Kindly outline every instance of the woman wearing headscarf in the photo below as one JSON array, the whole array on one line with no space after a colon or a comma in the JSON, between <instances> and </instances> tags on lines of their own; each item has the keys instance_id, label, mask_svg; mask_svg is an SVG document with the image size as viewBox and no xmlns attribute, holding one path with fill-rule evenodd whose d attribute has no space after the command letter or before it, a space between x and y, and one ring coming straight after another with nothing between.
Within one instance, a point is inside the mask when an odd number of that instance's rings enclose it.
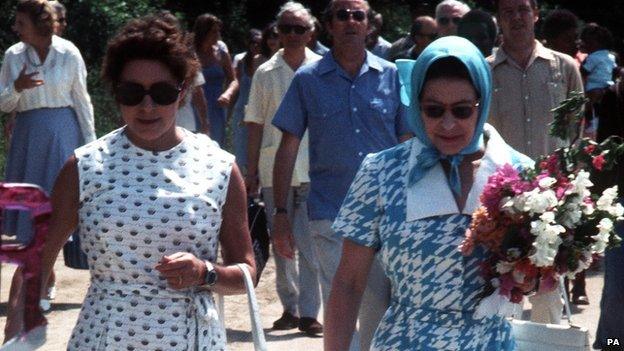
<instances>
[{"instance_id":1,"label":"woman wearing headscarf","mask_svg":"<svg viewBox=\"0 0 624 351\"><path fill-rule=\"evenodd\" d=\"M417 61L400 59L397 63L401 85L402 103L407 107L410 126L416 137L395 147L366 157L351 187L334 224L334 231L345 238L341 262L334 280L328 308L325 332L325 350L344 350L348 348L369 269L377 251L392 286L391 303L375 333L372 350L512 350L514 345L510 325L505 319L497 317L474 319L473 314L485 281L479 276L479 263L487 254L480 247L469 257L463 257L458 248L471 221L471 215L480 206L479 197L489 176L500 166L509 163L519 167L531 165L533 161L509 147L493 127L485 124L491 99L491 75L485 59L476 47L464 38L445 37L435 41L422 52Z\"/></svg>"}]
</instances>

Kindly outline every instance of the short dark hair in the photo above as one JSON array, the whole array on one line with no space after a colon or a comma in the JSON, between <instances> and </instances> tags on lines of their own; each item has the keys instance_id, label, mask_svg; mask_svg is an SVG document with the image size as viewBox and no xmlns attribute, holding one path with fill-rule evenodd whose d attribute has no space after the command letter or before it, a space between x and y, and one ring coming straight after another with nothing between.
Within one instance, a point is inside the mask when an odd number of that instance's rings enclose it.
<instances>
[{"instance_id":1,"label":"short dark hair","mask_svg":"<svg viewBox=\"0 0 624 351\"><path fill-rule=\"evenodd\" d=\"M481 23L485 24L490 38L496 38L497 32L497 28L493 18L491 14L485 11L477 9L473 9L464 15L461 19L458 25L458 33L460 32L460 28L465 25L469 23Z\"/></svg>"},{"instance_id":2,"label":"short dark hair","mask_svg":"<svg viewBox=\"0 0 624 351\"><path fill-rule=\"evenodd\" d=\"M577 16L572 12L568 10L564 9L556 9L551 12L544 20L542 24L542 34L545 39L551 39L555 38L562 33L567 31L571 29L577 29L579 20Z\"/></svg>"},{"instance_id":3,"label":"short dark hair","mask_svg":"<svg viewBox=\"0 0 624 351\"><path fill-rule=\"evenodd\" d=\"M580 38L585 41L591 39L595 41L599 45L599 49L611 49L613 42L613 37L611 32L605 27L601 26L596 23L587 23L580 33Z\"/></svg>"},{"instance_id":4,"label":"short dark hair","mask_svg":"<svg viewBox=\"0 0 624 351\"><path fill-rule=\"evenodd\" d=\"M50 36L54 33L54 29L56 20L56 12L52 5L46 0L19 0L17 4L16 11L18 13L27 14L34 25L38 35L43 36Z\"/></svg>"},{"instance_id":5,"label":"short dark hair","mask_svg":"<svg viewBox=\"0 0 624 351\"><path fill-rule=\"evenodd\" d=\"M498 12L499 4L500 0L494 0L494 8L496 12ZM536 0L531 0L532 6L535 9L539 8L538 7L538 1Z\"/></svg>"},{"instance_id":6,"label":"short dark hair","mask_svg":"<svg viewBox=\"0 0 624 351\"><path fill-rule=\"evenodd\" d=\"M120 81L121 73L128 62L135 60L154 60L160 62L166 66L180 83L187 83L193 80L199 70L200 65L190 43L190 36L183 32L175 25L164 20L156 15L150 15L130 21L120 30L118 34L109 41L102 69L102 76L112 90Z\"/></svg>"},{"instance_id":7,"label":"short dark hair","mask_svg":"<svg viewBox=\"0 0 624 351\"><path fill-rule=\"evenodd\" d=\"M423 81L422 86L424 87L428 81L443 78L448 78L468 81L473 87L478 96L479 94L478 90L476 87L465 64L455 57L450 56L448 57L440 58L432 63L428 68ZM422 97L422 88L421 90L419 98L420 100Z\"/></svg>"},{"instance_id":8,"label":"short dark hair","mask_svg":"<svg viewBox=\"0 0 624 351\"><path fill-rule=\"evenodd\" d=\"M206 13L199 16L195 21L193 29L194 36L193 37L194 45L197 52L199 52L202 44L205 39L214 26L216 25L220 27L222 26L222 22L219 18L214 15L209 13Z\"/></svg>"}]
</instances>

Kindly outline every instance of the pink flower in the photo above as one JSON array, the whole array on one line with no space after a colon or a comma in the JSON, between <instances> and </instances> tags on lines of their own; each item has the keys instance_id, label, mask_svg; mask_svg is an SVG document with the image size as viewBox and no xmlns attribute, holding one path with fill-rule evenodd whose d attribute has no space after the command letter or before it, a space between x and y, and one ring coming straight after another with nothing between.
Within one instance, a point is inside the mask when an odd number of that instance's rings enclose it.
<instances>
[{"instance_id":1,"label":"pink flower","mask_svg":"<svg viewBox=\"0 0 624 351\"><path fill-rule=\"evenodd\" d=\"M601 154L592 158L592 164L594 167L596 169L600 171L602 170L605 163L605 158L604 154Z\"/></svg>"},{"instance_id":2,"label":"pink flower","mask_svg":"<svg viewBox=\"0 0 624 351\"><path fill-rule=\"evenodd\" d=\"M501 167L493 174L488 178L488 182L485 186L481 198L482 204L492 213L496 213L500 210L499 205L501 200L504 196L509 195L510 190L515 192L514 185L521 181L518 171L509 164L506 164Z\"/></svg>"},{"instance_id":3,"label":"pink flower","mask_svg":"<svg viewBox=\"0 0 624 351\"><path fill-rule=\"evenodd\" d=\"M590 155L595 151L596 147L595 145L591 144L589 145L588 145L584 148L584 152Z\"/></svg>"}]
</instances>

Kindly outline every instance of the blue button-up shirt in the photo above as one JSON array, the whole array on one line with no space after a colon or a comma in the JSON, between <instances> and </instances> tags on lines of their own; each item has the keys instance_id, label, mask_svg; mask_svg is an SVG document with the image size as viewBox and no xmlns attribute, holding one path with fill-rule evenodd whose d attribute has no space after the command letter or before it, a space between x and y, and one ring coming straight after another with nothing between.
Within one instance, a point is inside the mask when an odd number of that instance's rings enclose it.
<instances>
[{"instance_id":1,"label":"blue button-up shirt","mask_svg":"<svg viewBox=\"0 0 624 351\"><path fill-rule=\"evenodd\" d=\"M350 185L364 157L368 154L394 146L398 143L398 136L409 133L405 111L400 103L399 84L396 66L367 52L366 59L355 79L351 77L335 62L331 50L321 60L301 67L297 72L273 120L273 124L280 129L301 138L306 130L309 130L310 176L311 185L308 203L310 219L317 220L321 219L334 220Z\"/></svg>"}]
</instances>

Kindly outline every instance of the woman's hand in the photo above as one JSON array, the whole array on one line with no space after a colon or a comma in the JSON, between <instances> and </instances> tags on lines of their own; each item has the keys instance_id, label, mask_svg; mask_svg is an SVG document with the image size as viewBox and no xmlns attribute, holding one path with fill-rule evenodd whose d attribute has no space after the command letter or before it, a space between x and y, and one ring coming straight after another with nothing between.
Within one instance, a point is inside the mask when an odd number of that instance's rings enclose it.
<instances>
[{"instance_id":1,"label":"woman's hand","mask_svg":"<svg viewBox=\"0 0 624 351\"><path fill-rule=\"evenodd\" d=\"M167 281L170 287L176 290L186 289L187 288L202 285L206 274L206 264L191 253L183 252L178 252L168 256L164 256L161 260L155 267Z\"/></svg>"},{"instance_id":2,"label":"woman's hand","mask_svg":"<svg viewBox=\"0 0 624 351\"><path fill-rule=\"evenodd\" d=\"M231 106L232 100L232 99L231 95L227 93L224 93L218 98L217 102L220 106L226 108Z\"/></svg>"},{"instance_id":3,"label":"woman's hand","mask_svg":"<svg viewBox=\"0 0 624 351\"><path fill-rule=\"evenodd\" d=\"M20 93L24 90L31 89L44 84L44 81L40 79L33 79L32 77L40 73L36 71L31 73L26 73L26 66L25 63L20 73L19 77L15 80L14 85L15 90Z\"/></svg>"}]
</instances>

